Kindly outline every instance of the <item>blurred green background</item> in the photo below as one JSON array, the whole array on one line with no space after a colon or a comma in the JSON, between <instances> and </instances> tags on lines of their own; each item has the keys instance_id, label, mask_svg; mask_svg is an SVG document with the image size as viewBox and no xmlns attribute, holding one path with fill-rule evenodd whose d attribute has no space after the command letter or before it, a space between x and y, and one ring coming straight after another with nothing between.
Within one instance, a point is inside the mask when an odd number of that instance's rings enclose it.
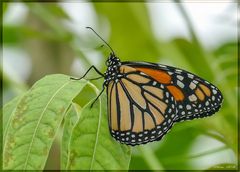
<instances>
[{"instance_id":1,"label":"blurred green background","mask_svg":"<svg viewBox=\"0 0 240 172\"><path fill-rule=\"evenodd\" d=\"M73 76L80 76L93 64L104 73L106 69L105 62L110 51L106 46L100 47L103 43L90 31L84 28L88 26L93 27L113 48L122 61L147 61L175 66L192 72L213 83L221 90L225 98L222 109L212 117L203 119L179 123L175 125L171 131L161 141L142 146L134 147L130 167L131 171L139 169L165 170L196 169L200 170L213 169L236 169L238 160L237 99L238 99L237 84L238 71L237 60L237 3L175 3L179 1L169 1L169 3L108 3L104 2L98 3L53 2L49 3L3 3L3 54L1 67L3 86L3 104L26 91L38 80L47 74L62 73ZM59 169L59 138L57 138L53 146L45 169ZM94 96L91 90L84 90L85 100L79 99L83 105ZM94 83L101 89L102 79ZM98 75L93 72L88 76L90 78Z\"/></svg>"}]
</instances>

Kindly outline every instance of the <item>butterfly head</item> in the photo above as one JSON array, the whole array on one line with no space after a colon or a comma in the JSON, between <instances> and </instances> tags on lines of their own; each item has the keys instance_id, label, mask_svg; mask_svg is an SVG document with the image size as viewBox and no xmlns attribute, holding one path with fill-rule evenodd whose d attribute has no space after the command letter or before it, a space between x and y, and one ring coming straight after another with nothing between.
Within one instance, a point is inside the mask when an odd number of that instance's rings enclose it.
<instances>
[{"instance_id":1,"label":"butterfly head","mask_svg":"<svg viewBox=\"0 0 240 172\"><path fill-rule=\"evenodd\" d=\"M116 57L114 53L110 53L110 55L107 60L106 63L106 64L108 67L119 66L121 65L120 59L117 57Z\"/></svg>"},{"instance_id":2,"label":"butterfly head","mask_svg":"<svg viewBox=\"0 0 240 172\"><path fill-rule=\"evenodd\" d=\"M118 81L119 76L120 77L119 73L119 69L121 65L121 62L119 58L114 55L116 54L112 53L111 53L106 62L107 67L107 71L105 73L105 83L106 85L112 80Z\"/></svg>"}]
</instances>

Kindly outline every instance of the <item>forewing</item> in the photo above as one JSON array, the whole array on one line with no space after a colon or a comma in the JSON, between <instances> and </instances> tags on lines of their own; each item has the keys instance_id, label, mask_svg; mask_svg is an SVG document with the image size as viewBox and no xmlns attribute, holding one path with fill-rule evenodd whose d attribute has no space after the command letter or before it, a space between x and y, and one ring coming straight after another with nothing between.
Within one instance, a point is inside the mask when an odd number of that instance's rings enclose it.
<instances>
[{"instance_id":1,"label":"forewing","mask_svg":"<svg viewBox=\"0 0 240 172\"><path fill-rule=\"evenodd\" d=\"M180 121L206 117L211 115L218 111L221 106L223 99L223 97L220 91L217 87L205 80L191 73L181 69L169 66L164 65L145 62L123 62L122 64L133 68L140 72L145 74L150 77L158 83L164 85L174 98L177 104L177 116L174 121Z\"/></svg>"}]
</instances>

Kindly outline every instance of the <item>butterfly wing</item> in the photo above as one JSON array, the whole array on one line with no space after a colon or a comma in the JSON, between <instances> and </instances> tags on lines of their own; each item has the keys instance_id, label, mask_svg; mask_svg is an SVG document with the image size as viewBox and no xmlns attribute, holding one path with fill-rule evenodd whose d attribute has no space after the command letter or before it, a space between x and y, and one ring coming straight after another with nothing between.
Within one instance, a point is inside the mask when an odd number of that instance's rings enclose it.
<instances>
[{"instance_id":1,"label":"butterfly wing","mask_svg":"<svg viewBox=\"0 0 240 172\"><path fill-rule=\"evenodd\" d=\"M220 91L217 87L205 80L191 73L181 69L169 66L159 64L144 62L123 62L122 64L133 68L149 76L157 82L162 84L169 91L176 101L177 105L177 116L174 121L190 120L196 118L201 118L209 116L213 114L218 111L221 106L223 99L223 97Z\"/></svg>"},{"instance_id":2,"label":"butterfly wing","mask_svg":"<svg viewBox=\"0 0 240 172\"><path fill-rule=\"evenodd\" d=\"M172 126L176 117L176 102L174 98L170 93L165 85L160 83L155 82L152 78L141 72L131 67L124 65L120 66L120 74L122 77L117 81L112 81L107 85L108 103L109 125L111 134L115 139L121 142L132 146L149 142L161 139L167 132Z\"/></svg>"}]
</instances>

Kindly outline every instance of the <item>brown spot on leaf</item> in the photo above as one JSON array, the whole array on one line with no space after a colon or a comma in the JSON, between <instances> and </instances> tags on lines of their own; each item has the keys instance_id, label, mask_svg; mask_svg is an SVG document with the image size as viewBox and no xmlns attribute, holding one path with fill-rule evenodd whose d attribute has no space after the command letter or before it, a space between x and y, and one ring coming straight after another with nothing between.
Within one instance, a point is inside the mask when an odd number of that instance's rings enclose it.
<instances>
[{"instance_id":1,"label":"brown spot on leaf","mask_svg":"<svg viewBox=\"0 0 240 172\"><path fill-rule=\"evenodd\" d=\"M5 167L9 165L10 161L13 159L12 156L11 151L12 149L15 145L15 140L13 136L11 135L9 135L6 141L7 141L7 143L5 147L3 148L5 149L4 156L4 165Z\"/></svg>"},{"instance_id":2,"label":"brown spot on leaf","mask_svg":"<svg viewBox=\"0 0 240 172\"><path fill-rule=\"evenodd\" d=\"M55 137L54 136L54 131L52 130L51 129L48 133L48 137L51 138Z\"/></svg>"},{"instance_id":3,"label":"brown spot on leaf","mask_svg":"<svg viewBox=\"0 0 240 172\"><path fill-rule=\"evenodd\" d=\"M74 151L73 150L70 154L69 162L70 166L74 166L73 167L75 166L74 160L76 156L76 152Z\"/></svg>"},{"instance_id":4,"label":"brown spot on leaf","mask_svg":"<svg viewBox=\"0 0 240 172\"><path fill-rule=\"evenodd\" d=\"M60 110L60 114L64 113L65 111L65 107L61 107Z\"/></svg>"}]
</instances>

